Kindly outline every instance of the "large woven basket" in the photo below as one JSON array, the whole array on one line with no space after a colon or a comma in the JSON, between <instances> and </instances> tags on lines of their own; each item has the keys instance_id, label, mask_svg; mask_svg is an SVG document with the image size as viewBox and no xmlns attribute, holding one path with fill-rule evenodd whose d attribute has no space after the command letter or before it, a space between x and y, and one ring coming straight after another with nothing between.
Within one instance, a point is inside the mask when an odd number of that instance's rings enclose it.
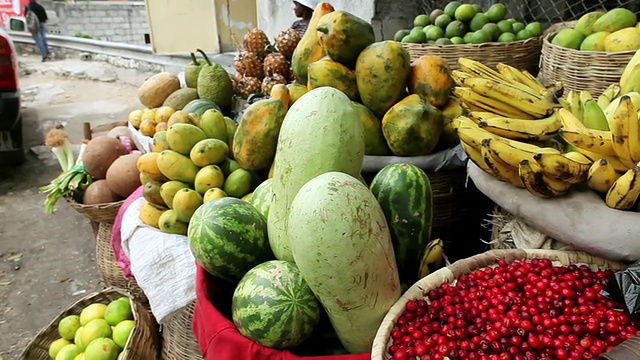
<instances>
[{"instance_id":1,"label":"large woven basket","mask_svg":"<svg viewBox=\"0 0 640 360\"><path fill-rule=\"evenodd\" d=\"M553 25L553 30L546 34L543 40L542 53L540 61L540 69L542 81L547 85L561 80L564 84L565 93L571 90L589 90L593 96L598 96L610 85L619 82L624 69L635 53L635 50L618 52L586 51L575 50L552 44L551 41L558 31L565 28L571 28L575 25L575 21Z\"/></svg>"},{"instance_id":2,"label":"large woven basket","mask_svg":"<svg viewBox=\"0 0 640 360\"><path fill-rule=\"evenodd\" d=\"M48 349L52 342L59 338L58 327L60 320L69 315L79 315L83 308L93 303L98 303L107 304L112 301L122 297L129 297L135 322L135 326L123 350L126 354L123 355L122 360L154 360L158 359L159 346L159 334L157 326L150 314L134 300L131 294L122 289L109 288L102 291L88 295L71 305L59 314L51 323L41 330L27 346L18 358L20 360L50 360Z\"/></svg>"},{"instance_id":3,"label":"large woven basket","mask_svg":"<svg viewBox=\"0 0 640 360\"><path fill-rule=\"evenodd\" d=\"M70 206L79 213L88 219L97 223L113 223L119 209L124 202L124 200L114 202L91 205L80 204L70 197L65 197L65 198Z\"/></svg>"},{"instance_id":4,"label":"large woven basket","mask_svg":"<svg viewBox=\"0 0 640 360\"><path fill-rule=\"evenodd\" d=\"M503 63L536 74L538 68L542 43L541 37L507 43L495 42L485 43L476 45L472 44L448 45L422 44L402 43L402 46L409 52L412 62L424 55L436 55L442 57L448 64L452 70L459 69L457 61L461 57L468 58L479 61L488 66L493 67L499 63Z\"/></svg>"},{"instance_id":5,"label":"large woven basket","mask_svg":"<svg viewBox=\"0 0 640 360\"><path fill-rule=\"evenodd\" d=\"M203 360L200 350L200 348L192 329L192 324L195 302L195 300L163 324L162 329L162 360Z\"/></svg>"},{"instance_id":6,"label":"large woven basket","mask_svg":"<svg viewBox=\"0 0 640 360\"><path fill-rule=\"evenodd\" d=\"M393 305L383 320L374 340L372 351L372 360L388 360L390 357L387 350L391 344L390 335L397 320L404 311L406 304L409 300L422 299L429 300L424 296L430 291L445 283L454 284L457 278L479 269L489 267L497 263L499 259L504 259L508 262L537 258L548 258L556 265L586 264L595 269L609 268L615 271L625 269L627 265L619 262L610 261L581 252L569 252L553 250L529 250L515 249L513 250L493 250L458 261L449 266L442 268L418 281L402 295L400 299Z\"/></svg>"},{"instance_id":7,"label":"large woven basket","mask_svg":"<svg viewBox=\"0 0 640 360\"><path fill-rule=\"evenodd\" d=\"M112 225L107 223L100 223L96 240L96 261L97 267L103 281L107 287L114 287L128 290L133 295L135 299L139 301L146 307L148 307L148 300L142 290L138 285L135 280L129 280L125 279L122 269L118 266L111 242L112 229Z\"/></svg>"}]
</instances>

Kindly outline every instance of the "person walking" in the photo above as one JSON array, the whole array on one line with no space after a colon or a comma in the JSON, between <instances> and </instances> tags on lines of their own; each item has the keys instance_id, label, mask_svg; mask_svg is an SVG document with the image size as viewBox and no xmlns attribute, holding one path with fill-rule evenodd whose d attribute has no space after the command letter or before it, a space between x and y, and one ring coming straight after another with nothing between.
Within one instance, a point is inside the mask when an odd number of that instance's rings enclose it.
<instances>
[{"instance_id":1,"label":"person walking","mask_svg":"<svg viewBox=\"0 0 640 360\"><path fill-rule=\"evenodd\" d=\"M292 25L291 28L297 31L302 37L305 33L317 2L316 0L299 0L293 1L294 7L294 12L296 17L300 19L295 21Z\"/></svg>"},{"instance_id":2,"label":"person walking","mask_svg":"<svg viewBox=\"0 0 640 360\"><path fill-rule=\"evenodd\" d=\"M43 6L38 3L37 0L29 0L29 2L25 7L24 12L28 30L30 31L36 45L42 57L43 62L50 59L49 56L49 50L46 35L48 31L46 23L48 19L46 12Z\"/></svg>"}]
</instances>

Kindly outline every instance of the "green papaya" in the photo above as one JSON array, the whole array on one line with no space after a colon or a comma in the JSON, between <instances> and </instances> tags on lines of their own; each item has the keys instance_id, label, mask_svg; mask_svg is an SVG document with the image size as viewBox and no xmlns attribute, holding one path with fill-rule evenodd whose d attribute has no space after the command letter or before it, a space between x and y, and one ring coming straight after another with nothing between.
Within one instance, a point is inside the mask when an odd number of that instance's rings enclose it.
<instances>
[{"instance_id":1,"label":"green papaya","mask_svg":"<svg viewBox=\"0 0 640 360\"><path fill-rule=\"evenodd\" d=\"M325 57L309 65L308 70L308 77L307 88L310 90L320 87L327 86L340 90L352 100L357 100L358 92L356 77L354 73L345 66L338 62L334 61L330 57Z\"/></svg>"},{"instance_id":2,"label":"green papaya","mask_svg":"<svg viewBox=\"0 0 640 360\"><path fill-rule=\"evenodd\" d=\"M344 65L349 68L353 68L360 52L370 45L375 42L375 36L373 28L370 23L352 14L345 11L335 11L323 16L318 23L317 29L320 34L319 41L325 52L331 59Z\"/></svg>"}]
</instances>

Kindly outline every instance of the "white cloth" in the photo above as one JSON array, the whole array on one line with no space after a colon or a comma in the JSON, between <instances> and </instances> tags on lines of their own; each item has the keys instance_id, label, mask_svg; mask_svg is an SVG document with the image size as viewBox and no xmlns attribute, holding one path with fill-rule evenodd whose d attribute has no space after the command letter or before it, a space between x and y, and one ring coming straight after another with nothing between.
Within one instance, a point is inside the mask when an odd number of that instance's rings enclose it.
<instances>
[{"instance_id":1,"label":"white cloth","mask_svg":"<svg viewBox=\"0 0 640 360\"><path fill-rule=\"evenodd\" d=\"M124 214L121 229L122 247L131 264L131 271L140 287L144 292L149 301L151 311L159 324L161 324L195 300L195 282L196 270L195 259L190 251L187 236L162 233L157 229L142 223L139 217L139 212L144 200L140 198L131 203Z\"/></svg>"},{"instance_id":2,"label":"white cloth","mask_svg":"<svg viewBox=\"0 0 640 360\"><path fill-rule=\"evenodd\" d=\"M315 10L316 5L317 7L318 1L316 0L294 0L300 4L305 6L313 10Z\"/></svg>"},{"instance_id":3,"label":"white cloth","mask_svg":"<svg viewBox=\"0 0 640 360\"><path fill-rule=\"evenodd\" d=\"M136 147L142 154L152 152L153 144L153 138L144 135L131 124L131 122L128 122L128 127L132 136L132 140L136 146Z\"/></svg>"}]
</instances>

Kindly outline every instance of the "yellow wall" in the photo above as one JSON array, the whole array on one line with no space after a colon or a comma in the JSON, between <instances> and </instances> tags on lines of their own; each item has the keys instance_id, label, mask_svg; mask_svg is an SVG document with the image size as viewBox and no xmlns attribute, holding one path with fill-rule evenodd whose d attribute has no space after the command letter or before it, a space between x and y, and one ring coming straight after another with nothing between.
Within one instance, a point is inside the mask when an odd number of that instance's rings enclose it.
<instances>
[{"instance_id":1,"label":"yellow wall","mask_svg":"<svg viewBox=\"0 0 640 360\"><path fill-rule=\"evenodd\" d=\"M241 44L244 35L252 28L257 27L257 11L256 0L216 0L216 6L218 30L222 52L236 51L236 42Z\"/></svg>"}]
</instances>

